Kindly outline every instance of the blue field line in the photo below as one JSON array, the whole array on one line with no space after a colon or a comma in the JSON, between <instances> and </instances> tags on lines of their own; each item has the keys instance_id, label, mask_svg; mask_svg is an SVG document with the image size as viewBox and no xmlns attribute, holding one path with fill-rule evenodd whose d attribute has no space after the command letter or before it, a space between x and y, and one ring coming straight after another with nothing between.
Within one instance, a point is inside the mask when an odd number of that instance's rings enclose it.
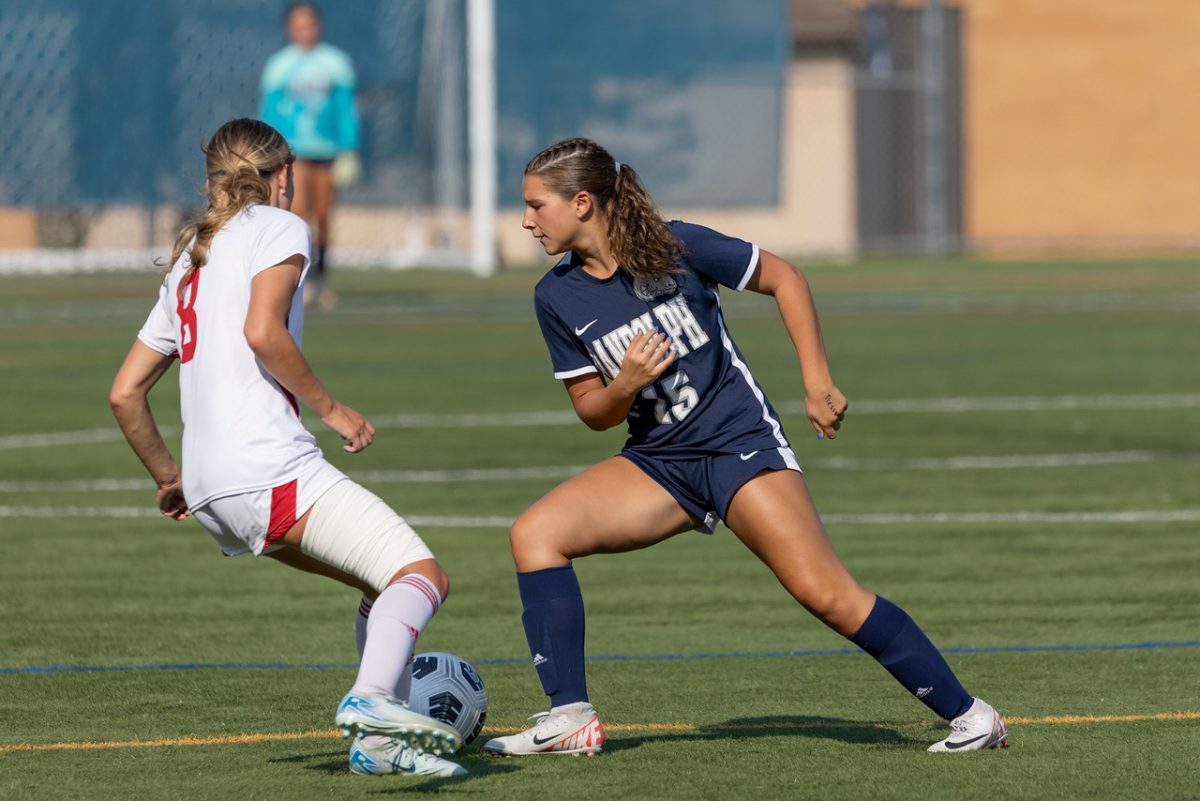
<instances>
[{"instance_id":1,"label":"blue field line","mask_svg":"<svg viewBox=\"0 0 1200 801\"><path fill-rule=\"evenodd\" d=\"M0 667L0 674L39 674L213 670L347 670L357 668L357 663L226 662L222 663L181 662L134 665L74 665L70 664ZM943 654L970 654L1150 650L1200 647L1200 640L1152 641L1136 643L974 646L949 647L941 649ZM741 652L722 652L687 654L629 655L601 655L589 657L587 662L697 661L726 659L835 656L851 656L864 654L857 648L834 649L800 649L788 651ZM526 664L528 657L472 660L476 666L497 666Z\"/></svg>"}]
</instances>

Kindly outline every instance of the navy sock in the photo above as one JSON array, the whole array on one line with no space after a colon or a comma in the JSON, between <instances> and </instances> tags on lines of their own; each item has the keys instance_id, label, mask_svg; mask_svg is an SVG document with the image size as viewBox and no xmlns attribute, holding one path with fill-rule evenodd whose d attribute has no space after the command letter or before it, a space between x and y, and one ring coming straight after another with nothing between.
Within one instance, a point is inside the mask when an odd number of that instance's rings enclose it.
<instances>
[{"instance_id":1,"label":"navy sock","mask_svg":"<svg viewBox=\"0 0 1200 801\"><path fill-rule=\"evenodd\" d=\"M950 720L966 712L974 700L966 691L940 653L910 616L900 608L881 596L877 596L875 605L860 629L849 639L873 657L901 684L942 718Z\"/></svg>"},{"instance_id":2,"label":"navy sock","mask_svg":"<svg viewBox=\"0 0 1200 801\"><path fill-rule=\"evenodd\" d=\"M326 266L326 247L322 245L316 248L316 257L313 263L314 270L317 281L323 284L325 280Z\"/></svg>"},{"instance_id":3,"label":"navy sock","mask_svg":"<svg viewBox=\"0 0 1200 801\"><path fill-rule=\"evenodd\" d=\"M517 574L518 586L524 609L522 619L531 655L544 691L550 698L552 707L588 700L584 662L584 609L578 580L571 565Z\"/></svg>"}]
</instances>

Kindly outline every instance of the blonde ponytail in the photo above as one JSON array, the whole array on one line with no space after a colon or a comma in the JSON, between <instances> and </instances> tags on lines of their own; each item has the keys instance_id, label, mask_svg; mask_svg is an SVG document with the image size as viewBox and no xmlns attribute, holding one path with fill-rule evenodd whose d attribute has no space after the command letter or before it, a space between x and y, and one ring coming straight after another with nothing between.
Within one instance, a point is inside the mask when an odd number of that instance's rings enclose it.
<instances>
[{"instance_id":1,"label":"blonde ponytail","mask_svg":"<svg viewBox=\"0 0 1200 801\"><path fill-rule=\"evenodd\" d=\"M292 163L294 158L286 141L274 128L258 120L239 118L224 124L202 149L206 159L206 210L182 228L173 248L170 265L174 265L186 250L189 264L179 286L180 297L191 275L205 264L212 241L221 228L246 207L267 202L271 196L271 178L283 167Z\"/></svg>"}]
</instances>

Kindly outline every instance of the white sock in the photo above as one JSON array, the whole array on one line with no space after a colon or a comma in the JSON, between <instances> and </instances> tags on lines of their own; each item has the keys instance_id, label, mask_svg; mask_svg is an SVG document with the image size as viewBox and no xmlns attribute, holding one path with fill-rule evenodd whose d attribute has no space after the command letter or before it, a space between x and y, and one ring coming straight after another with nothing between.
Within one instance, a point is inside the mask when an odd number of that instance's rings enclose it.
<instances>
[{"instance_id":1,"label":"white sock","mask_svg":"<svg viewBox=\"0 0 1200 801\"><path fill-rule=\"evenodd\" d=\"M433 583L419 574L408 574L384 590L375 601L370 611L366 627L367 633L357 678L351 692L358 694L379 694L393 696L409 668L416 640L440 605L441 597Z\"/></svg>"},{"instance_id":2,"label":"white sock","mask_svg":"<svg viewBox=\"0 0 1200 801\"><path fill-rule=\"evenodd\" d=\"M373 600L364 594L357 609L355 624L355 636L357 652L361 663L367 639L367 624L373 604ZM394 698L407 702L410 696L413 671L414 656L410 655L400 679L393 693ZM393 739L385 735L367 735L362 738L363 745L368 748L383 748Z\"/></svg>"},{"instance_id":3,"label":"white sock","mask_svg":"<svg viewBox=\"0 0 1200 801\"><path fill-rule=\"evenodd\" d=\"M361 599L358 608L355 621L355 635L357 652L361 664L367 637L367 623L373 604L372 599L364 595ZM408 701L411 691L413 672L414 657L411 653L404 670L392 694L395 698L404 701Z\"/></svg>"},{"instance_id":4,"label":"white sock","mask_svg":"<svg viewBox=\"0 0 1200 801\"><path fill-rule=\"evenodd\" d=\"M360 662L364 652L367 635L367 623L370 612L374 602L364 594L359 604L355 621L355 638L357 651Z\"/></svg>"}]
</instances>

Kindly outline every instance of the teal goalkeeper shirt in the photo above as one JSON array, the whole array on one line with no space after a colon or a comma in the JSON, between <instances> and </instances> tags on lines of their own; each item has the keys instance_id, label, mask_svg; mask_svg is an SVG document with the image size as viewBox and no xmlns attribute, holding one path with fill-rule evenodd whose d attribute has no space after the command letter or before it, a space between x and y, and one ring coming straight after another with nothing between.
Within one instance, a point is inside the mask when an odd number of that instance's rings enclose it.
<instances>
[{"instance_id":1,"label":"teal goalkeeper shirt","mask_svg":"<svg viewBox=\"0 0 1200 801\"><path fill-rule=\"evenodd\" d=\"M283 135L299 159L331 160L341 152L357 150L359 143L359 126L354 97L355 76L352 64L347 55L336 47L322 43L307 51L295 45L289 45L272 56L264 68L261 83L262 100L260 117Z\"/></svg>"}]
</instances>

